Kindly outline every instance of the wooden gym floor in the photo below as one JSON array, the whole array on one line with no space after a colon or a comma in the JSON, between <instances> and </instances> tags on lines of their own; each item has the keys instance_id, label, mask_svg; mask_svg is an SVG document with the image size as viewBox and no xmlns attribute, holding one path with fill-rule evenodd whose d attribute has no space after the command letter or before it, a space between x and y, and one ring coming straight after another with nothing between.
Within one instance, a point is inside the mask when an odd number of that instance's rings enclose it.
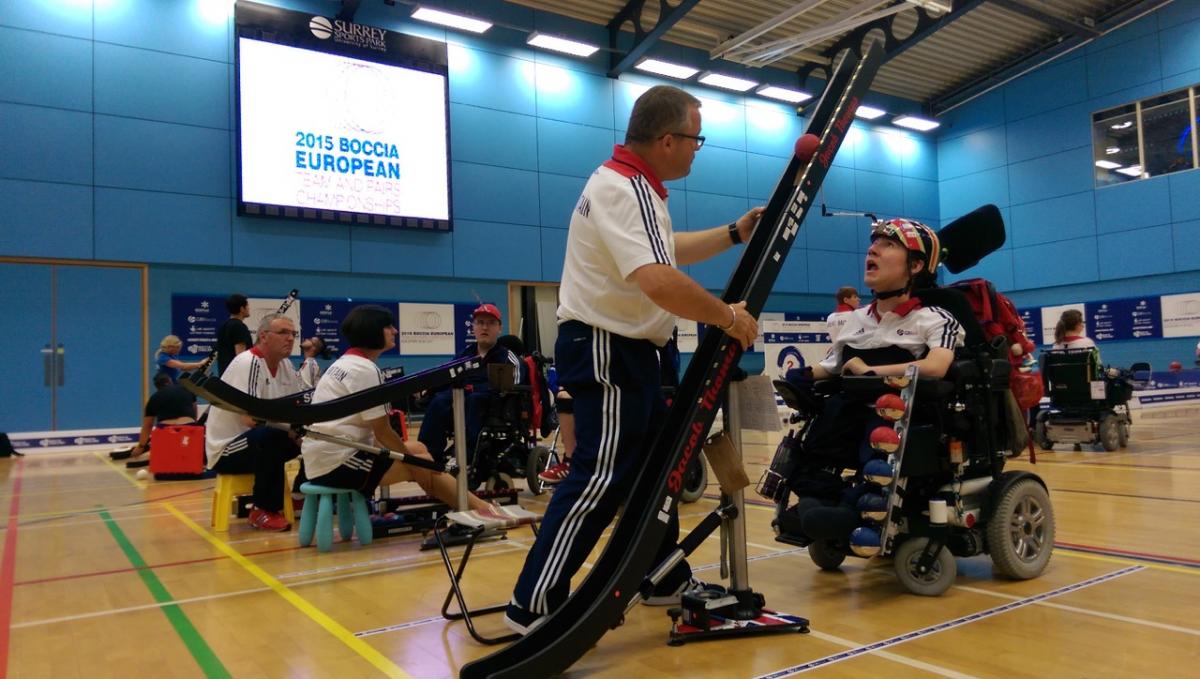
<instances>
[{"instance_id":1,"label":"wooden gym floor","mask_svg":"<svg viewBox=\"0 0 1200 679\"><path fill-rule=\"evenodd\" d=\"M411 676L426 679L454 676L459 666L490 651L472 641L461 624L438 617L447 577L435 552L420 552L418 537L385 538L367 547L339 542L328 555L297 547L295 533L262 534L235 519L229 533L213 534L208 527L212 482L142 482L98 452L32 456L0 461L0 527L4 527L0 582L0 676L27 677L227 676L256 677ZM767 507L747 510L752 585L778 610L810 618L813 632L667 647L666 609L639 607L622 627L609 634L568 673L574 677L733 677L784 676L809 670L829 676L952 676L1009 677L1196 676L1200 645L1200 437L1193 412L1187 417L1142 418L1136 423L1129 449L1116 453L1055 451L1040 454L1036 470L1049 483L1058 524L1057 548L1044 576L1024 583L993 578L988 557L959 559L957 585L939 599L904 594L889 567L849 558L840 573L821 573L803 551L773 542ZM506 601L531 539L528 532L515 532L510 539L479 546L468 574L468 599L482 605ZM691 560L700 578L717 579L718 543L714 536ZM745 451L752 479L770 457L777 434ZM694 525L715 503L709 498L684 508L684 527ZM480 621L484 633L506 631L496 615ZM538 510L545 500L522 495L522 504Z\"/></svg>"}]
</instances>

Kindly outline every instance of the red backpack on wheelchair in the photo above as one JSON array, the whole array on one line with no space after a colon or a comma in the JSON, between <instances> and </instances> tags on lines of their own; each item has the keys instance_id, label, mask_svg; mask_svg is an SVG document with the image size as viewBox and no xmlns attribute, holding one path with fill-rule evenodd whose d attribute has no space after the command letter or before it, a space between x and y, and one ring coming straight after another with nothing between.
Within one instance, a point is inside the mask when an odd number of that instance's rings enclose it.
<instances>
[{"instance_id":1,"label":"red backpack on wheelchair","mask_svg":"<svg viewBox=\"0 0 1200 679\"><path fill-rule=\"evenodd\" d=\"M1019 369L1026 363L1026 357L1032 356L1036 346L1026 336L1024 323L1011 300L997 291L992 283L982 278L973 278L952 283L948 286L962 292L968 300L988 342L997 337L1003 337L1009 350L1007 356L1014 368L1010 380L1010 387L1020 407L1025 411L1037 406L1044 394L1044 388L1040 376L1032 372L1023 372Z\"/></svg>"}]
</instances>

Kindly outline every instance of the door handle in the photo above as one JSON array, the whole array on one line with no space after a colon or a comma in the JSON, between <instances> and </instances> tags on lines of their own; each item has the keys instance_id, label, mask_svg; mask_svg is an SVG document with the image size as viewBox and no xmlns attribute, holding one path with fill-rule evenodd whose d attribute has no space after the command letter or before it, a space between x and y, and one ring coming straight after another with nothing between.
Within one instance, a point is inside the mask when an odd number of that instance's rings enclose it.
<instances>
[{"instance_id":1,"label":"door handle","mask_svg":"<svg viewBox=\"0 0 1200 679\"><path fill-rule=\"evenodd\" d=\"M57 381L57 386L64 386L65 376L65 350L62 344L60 342L55 349L55 370Z\"/></svg>"},{"instance_id":2,"label":"door handle","mask_svg":"<svg viewBox=\"0 0 1200 679\"><path fill-rule=\"evenodd\" d=\"M40 351L43 359L44 379L44 386L48 387L52 386L54 369L53 360L53 351L50 345L46 344Z\"/></svg>"}]
</instances>

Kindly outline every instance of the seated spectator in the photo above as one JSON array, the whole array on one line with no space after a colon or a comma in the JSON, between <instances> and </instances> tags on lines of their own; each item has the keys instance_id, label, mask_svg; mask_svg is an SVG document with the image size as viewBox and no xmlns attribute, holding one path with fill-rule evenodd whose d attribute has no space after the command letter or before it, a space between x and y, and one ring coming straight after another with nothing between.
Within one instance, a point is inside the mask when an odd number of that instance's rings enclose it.
<instances>
[{"instance_id":1,"label":"seated spectator","mask_svg":"<svg viewBox=\"0 0 1200 679\"><path fill-rule=\"evenodd\" d=\"M143 418L137 444L132 449L130 459L126 464L129 468L147 466L148 459L138 459L150 451L150 437L152 429L156 426L190 424L195 422L197 416L195 396L184 388L172 383L168 375L161 373L154 377L155 391L145 404Z\"/></svg>"},{"instance_id":2,"label":"seated spectator","mask_svg":"<svg viewBox=\"0 0 1200 679\"><path fill-rule=\"evenodd\" d=\"M300 454L300 447L292 432L259 423L247 416L212 407L207 423L206 446L209 468L221 474L254 474L253 505L249 518L250 525L258 530L287 531L291 524L281 515L284 499L285 463ZM221 377L222 381L255 397L266 399L283 397L304 390L303 384L289 359L297 333L291 320L286 315L274 313L266 316L259 325L256 344L249 350L236 355Z\"/></svg>"},{"instance_id":3,"label":"seated spectator","mask_svg":"<svg viewBox=\"0 0 1200 679\"><path fill-rule=\"evenodd\" d=\"M465 406L468 451L472 451L482 426L482 422L489 393L488 365L508 363L520 373L520 361L511 351L497 342L502 330L502 323L499 310L494 305L484 303L474 310L473 319L474 345L469 345L458 354L459 358L478 356L483 360L480 368L465 373L467 394ZM427 406L417 439L431 452L435 459L442 459L446 449L448 437L453 421L451 388L445 388L434 395Z\"/></svg>"},{"instance_id":4,"label":"seated spectator","mask_svg":"<svg viewBox=\"0 0 1200 679\"><path fill-rule=\"evenodd\" d=\"M843 286L836 292L837 308L826 318L827 328L831 343L836 340L839 332L855 309L860 306L860 299L856 288L852 286Z\"/></svg>"},{"instance_id":5,"label":"seated spectator","mask_svg":"<svg viewBox=\"0 0 1200 679\"><path fill-rule=\"evenodd\" d=\"M395 464L391 458L358 450L348 445L308 438L302 444L305 468L313 483L330 487L354 489L372 497L378 487L413 480L428 494L451 506L457 504L455 479L451 476L404 464ZM343 397L382 384L384 380L376 362L381 353L395 347L397 332L392 314L379 305L358 306L348 314L341 326L341 331L351 348L332 364L314 392L312 402L319 403ZM432 459L422 443L403 441L391 425L386 405L381 405L338 420L313 424L310 430L364 444L381 446L411 456ZM468 502L471 510L487 510L491 505L469 493Z\"/></svg>"},{"instance_id":6,"label":"seated spectator","mask_svg":"<svg viewBox=\"0 0 1200 679\"><path fill-rule=\"evenodd\" d=\"M328 360L330 356L324 340L315 336L301 342L301 347L304 358L298 372L305 385L310 389L315 388L321 375L321 369L317 357Z\"/></svg>"},{"instance_id":7,"label":"seated spectator","mask_svg":"<svg viewBox=\"0 0 1200 679\"><path fill-rule=\"evenodd\" d=\"M176 384L182 372L198 369L203 365L203 361L190 362L180 360L178 356L182 348L182 341L176 335L167 335L161 340L160 345L154 356L158 374L165 375L172 384Z\"/></svg>"}]
</instances>

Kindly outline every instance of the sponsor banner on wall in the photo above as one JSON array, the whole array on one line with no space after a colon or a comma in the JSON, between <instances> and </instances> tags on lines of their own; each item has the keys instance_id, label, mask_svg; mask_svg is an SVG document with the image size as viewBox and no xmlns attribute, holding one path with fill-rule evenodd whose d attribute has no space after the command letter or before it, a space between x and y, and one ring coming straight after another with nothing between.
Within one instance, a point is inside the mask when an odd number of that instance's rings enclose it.
<instances>
[{"instance_id":1,"label":"sponsor banner on wall","mask_svg":"<svg viewBox=\"0 0 1200 679\"><path fill-rule=\"evenodd\" d=\"M451 355L456 353L456 304L398 303L399 352L403 355Z\"/></svg>"},{"instance_id":2,"label":"sponsor banner on wall","mask_svg":"<svg viewBox=\"0 0 1200 679\"><path fill-rule=\"evenodd\" d=\"M824 317L819 314L786 312L766 312L760 318L765 373L781 380L789 369L815 364L824 358L831 346Z\"/></svg>"},{"instance_id":3,"label":"sponsor banner on wall","mask_svg":"<svg viewBox=\"0 0 1200 679\"><path fill-rule=\"evenodd\" d=\"M171 333L179 337L183 344L182 353L198 356L206 356L216 348L217 328L229 317L225 307L225 296L211 295L172 295L172 314ZM155 347L161 338L152 338Z\"/></svg>"},{"instance_id":4,"label":"sponsor banner on wall","mask_svg":"<svg viewBox=\"0 0 1200 679\"><path fill-rule=\"evenodd\" d=\"M1184 294L1161 296L1161 318L1162 336L1167 338L1200 336L1200 293L1188 293Z\"/></svg>"}]
</instances>

